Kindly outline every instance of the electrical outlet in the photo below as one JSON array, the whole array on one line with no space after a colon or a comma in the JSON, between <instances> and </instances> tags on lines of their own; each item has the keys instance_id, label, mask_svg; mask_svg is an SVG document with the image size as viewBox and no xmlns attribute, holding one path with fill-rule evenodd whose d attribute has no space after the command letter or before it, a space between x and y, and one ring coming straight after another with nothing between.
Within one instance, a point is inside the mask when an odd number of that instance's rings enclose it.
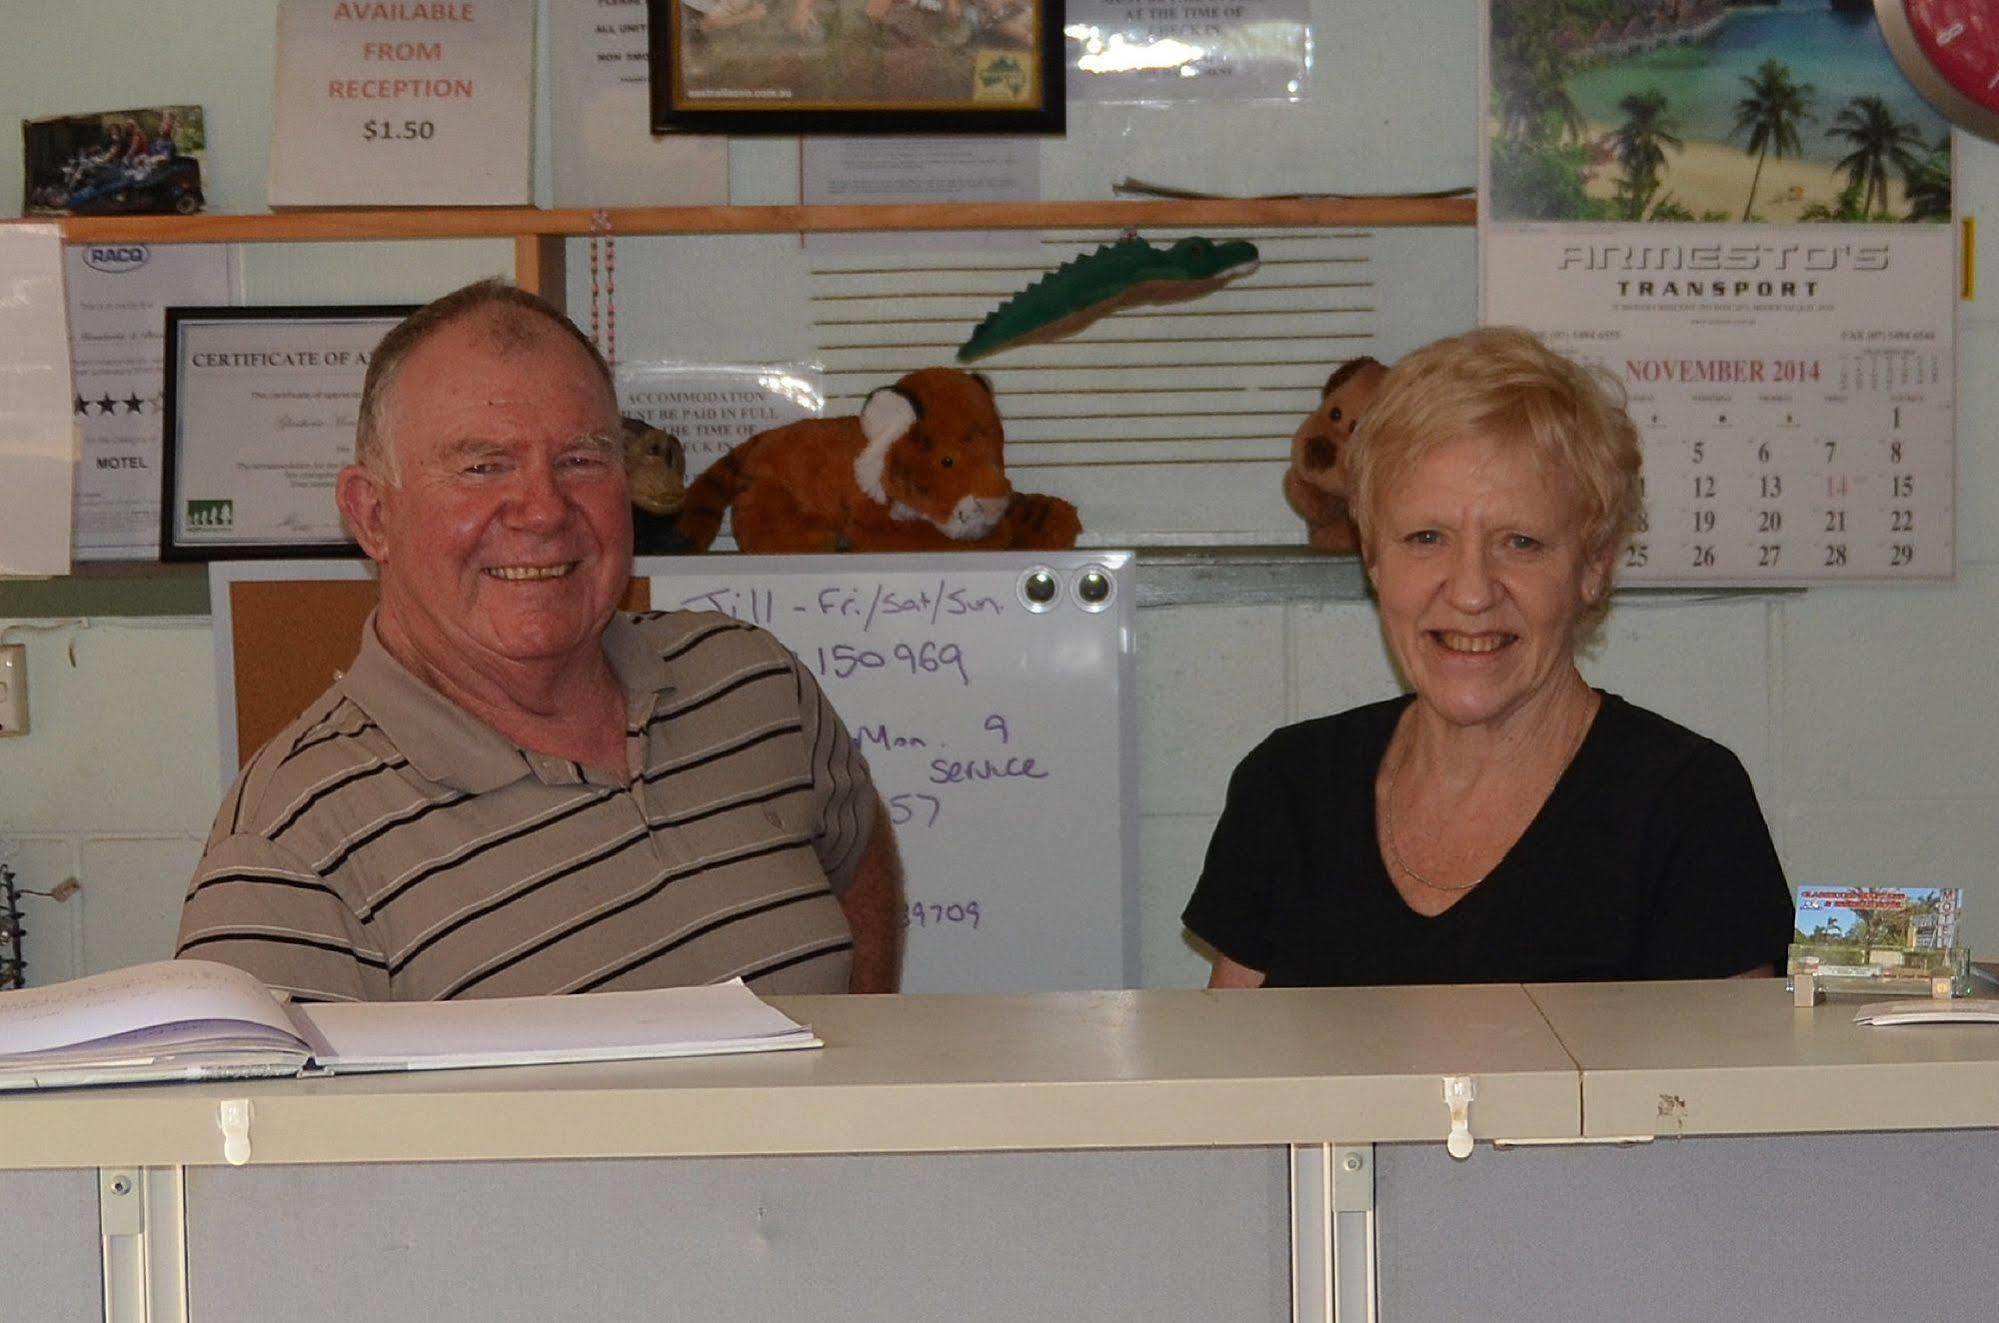
<instances>
[{"instance_id":1,"label":"electrical outlet","mask_svg":"<svg viewBox=\"0 0 1999 1323\"><path fill-rule=\"evenodd\" d=\"M25 644L0 645L0 736L23 735L29 731L26 651Z\"/></svg>"}]
</instances>

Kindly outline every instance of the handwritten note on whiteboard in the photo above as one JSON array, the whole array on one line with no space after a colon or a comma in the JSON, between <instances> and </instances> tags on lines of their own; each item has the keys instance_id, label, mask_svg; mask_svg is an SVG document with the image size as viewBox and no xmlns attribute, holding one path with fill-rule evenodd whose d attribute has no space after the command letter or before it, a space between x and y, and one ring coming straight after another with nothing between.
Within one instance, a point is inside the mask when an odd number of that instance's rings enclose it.
<instances>
[{"instance_id":1,"label":"handwritten note on whiteboard","mask_svg":"<svg viewBox=\"0 0 1999 1323\"><path fill-rule=\"evenodd\" d=\"M863 749L895 826L908 881L906 991L1002 992L1127 986L1134 980L1135 942L1127 936L1136 875L1133 863L1132 585L1130 552L952 553L936 555L641 559L654 609L714 609L768 628L810 666Z\"/></svg>"}]
</instances>

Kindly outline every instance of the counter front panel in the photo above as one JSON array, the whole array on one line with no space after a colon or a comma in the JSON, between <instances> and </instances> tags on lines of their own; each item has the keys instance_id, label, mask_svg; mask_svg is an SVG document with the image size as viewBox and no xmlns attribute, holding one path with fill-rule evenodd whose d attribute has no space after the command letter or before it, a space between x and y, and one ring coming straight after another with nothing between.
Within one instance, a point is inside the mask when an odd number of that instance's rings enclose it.
<instances>
[{"instance_id":1,"label":"counter front panel","mask_svg":"<svg viewBox=\"0 0 1999 1323\"><path fill-rule=\"evenodd\" d=\"M1985 1217L1969 1210L1967 1193L1999 1188L1999 1131L1975 1130L1835 1135L1788 1135L1670 1139L1628 1146L1480 1148L1468 1162L1454 1163L1438 1145L1386 1145L1376 1149L1381 1323L1475 1317L1485 1323L1702 1323L1730 1319L1988 1319L1999 1293L1999 1256L1991 1255Z\"/></svg>"},{"instance_id":2,"label":"counter front panel","mask_svg":"<svg viewBox=\"0 0 1999 1323\"><path fill-rule=\"evenodd\" d=\"M0 1319L31 1319L38 1323L101 1323L104 1315L96 1170L57 1169L36 1171L0 1171Z\"/></svg>"},{"instance_id":3,"label":"counter front panel","mask_svg":"<svg viewBox=\"0 0 1999 1323\"><path fill-rule=\"evenodd\" d=\"M1284 1318L1290 1303L1287 1155L1283 1148L1240 1149L296 1166L190 1169L187 1173L189 1296L192 1319L477 1318L495 1320L823 1319L930 1320Z\"/></svg>"}]
</instances>

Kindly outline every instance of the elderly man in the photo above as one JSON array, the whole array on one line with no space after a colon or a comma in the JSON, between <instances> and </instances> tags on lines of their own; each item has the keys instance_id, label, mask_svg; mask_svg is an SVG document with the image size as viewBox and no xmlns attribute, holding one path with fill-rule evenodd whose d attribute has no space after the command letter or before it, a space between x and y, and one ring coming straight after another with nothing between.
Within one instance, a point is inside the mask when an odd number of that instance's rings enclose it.
<instances>
[{"instance_id":1,"label":"elderly man","mask_svg":"<svg viewBox=\"0 0 1999 1323\"><path fill-rule=\"evenodd\" d=\"M433 999L616 990L744 978L762 991L893 991L899 964L901 881L892 833L863 759L805 666L767 633L711 613L618 613L630 572L631 526L612 376L593 346L548 303L490 280L457 291L412 314L379 344L363 388L355 464L340 475L336 498L351 531L379 568L381 595L351 669L245 766L223 803L183 908L179 954L234 963L302 999Z\"/></svg>"}]
</instances>

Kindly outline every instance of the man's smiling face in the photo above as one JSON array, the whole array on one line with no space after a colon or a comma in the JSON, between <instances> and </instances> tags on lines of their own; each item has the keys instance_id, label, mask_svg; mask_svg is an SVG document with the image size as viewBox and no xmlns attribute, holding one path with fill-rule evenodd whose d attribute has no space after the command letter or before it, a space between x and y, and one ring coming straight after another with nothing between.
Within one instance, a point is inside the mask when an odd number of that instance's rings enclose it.
<instances>
[{"instance_id":1,"label":"man's smiling face","mask_svg":"<svg viewBox=\"0 0 1999 1323\"><path fill-rule=\"evenodd\" d=\"M475 312L433 334L408 355L392 382L384 419L395 479L363 473L343 507L358 540L383 569L380 632L392 651L418 671L495 673L517 665L561 667L589 659L629 580L631 522L615 398L587 354L557 327L544 327L523 341L516 325L496 333L491 312Z\"/></svg>"}]
</instances>

